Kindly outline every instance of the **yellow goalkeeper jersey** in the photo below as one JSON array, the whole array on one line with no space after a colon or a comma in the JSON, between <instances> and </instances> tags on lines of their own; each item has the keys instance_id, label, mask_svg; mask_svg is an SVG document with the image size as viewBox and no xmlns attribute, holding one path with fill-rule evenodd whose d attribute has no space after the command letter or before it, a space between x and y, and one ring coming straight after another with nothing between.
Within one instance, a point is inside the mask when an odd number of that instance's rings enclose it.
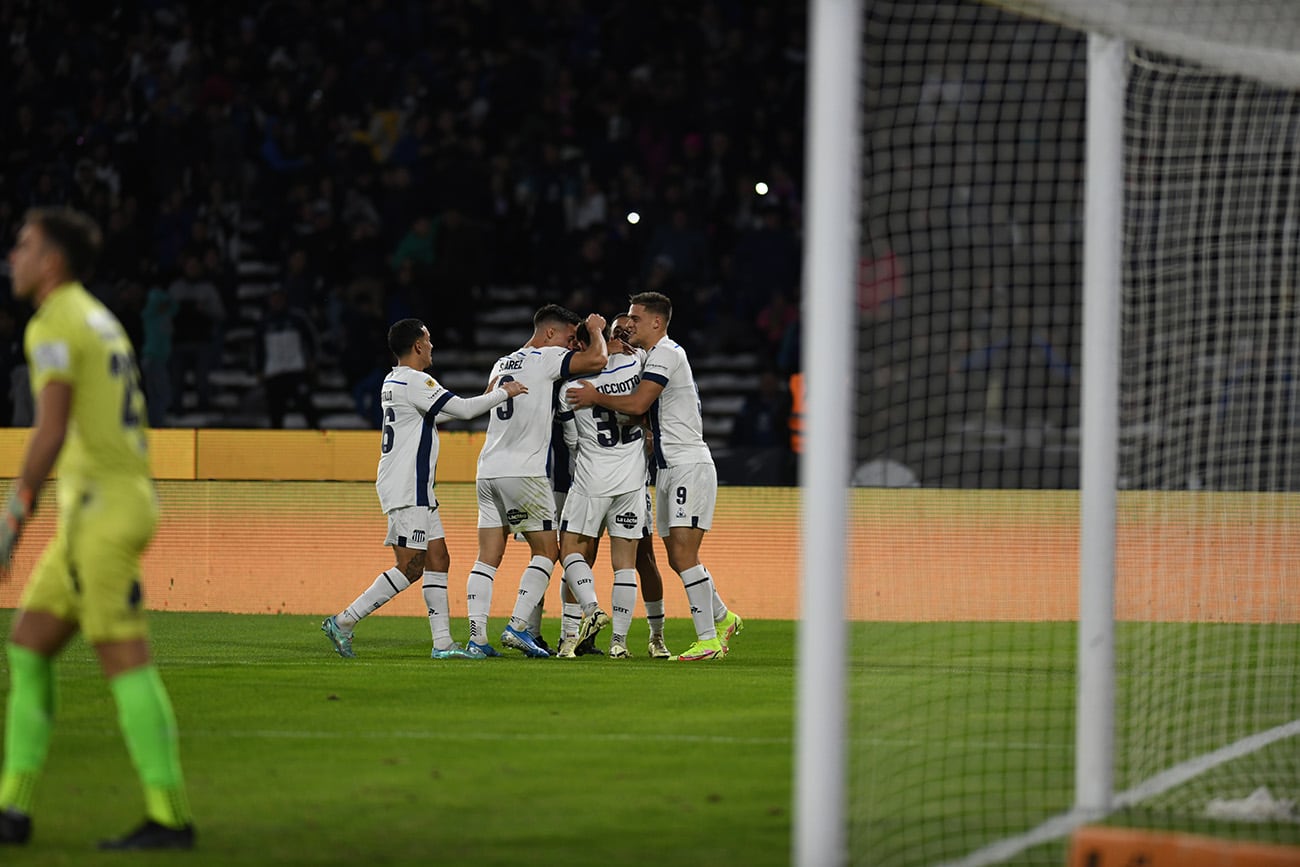
<instances>
[{"instance_id":1,"label":"yellow goalkeeper jersey","mask_svg":"<svg viewBox=\"0 0 1300 867\"><path fill-rule=\"evenodd\" d=\"M50 292L27 325L24 342L34 396L50 381L68 382L74 389L68 431L57 465L61 479L132 477L150 477L145 430L146 409L131 342L116 317L79 283L67 283Z\"/></svg>"}]
</instances>

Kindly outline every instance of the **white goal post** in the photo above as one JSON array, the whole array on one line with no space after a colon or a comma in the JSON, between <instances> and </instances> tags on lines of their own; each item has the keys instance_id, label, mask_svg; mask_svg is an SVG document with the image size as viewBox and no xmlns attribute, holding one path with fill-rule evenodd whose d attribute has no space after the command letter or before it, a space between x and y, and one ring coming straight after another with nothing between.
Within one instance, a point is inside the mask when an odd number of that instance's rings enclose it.
<instances>
[{"instance_id":1,"label":"white goal post","mask_svg":"<svg viewBox=\"0 0 1300 867\"><path fill-rule=\"evenodd\" d=\"M853 369L855 322L843 312L852 308L852 289L857 258L859 117L858 61L862 15L861 0L814 0L809 8L810 62L807 86L809 204L804 262L803 368L808 376L806 434L798 481L803 489L801 614L798 641L793 860L800 865L841 864L845 856L846 726L846 625L844 617L847 513L845 481L849 476L855 380L842 372Z\"/></svg>"}]
</instances>

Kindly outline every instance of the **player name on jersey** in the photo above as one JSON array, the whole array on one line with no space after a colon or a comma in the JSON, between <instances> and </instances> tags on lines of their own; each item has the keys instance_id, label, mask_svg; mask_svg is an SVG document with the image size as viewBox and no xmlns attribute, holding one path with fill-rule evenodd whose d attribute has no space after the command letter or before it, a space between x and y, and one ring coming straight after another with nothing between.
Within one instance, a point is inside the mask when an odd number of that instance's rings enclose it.
<instances>
[{"instance_id":1,"label":"player name on jersey","mask_svg":"<svg viewBox=\"0 0 1300 867\"><path fill-rule=\"evenodd\" d=\"M596 390L603 393L612 395L630 393L635 391L641 379L640 375L636 375L626 380L613 382L609 382L595 385Z\"/></svg>"}]
</instances>

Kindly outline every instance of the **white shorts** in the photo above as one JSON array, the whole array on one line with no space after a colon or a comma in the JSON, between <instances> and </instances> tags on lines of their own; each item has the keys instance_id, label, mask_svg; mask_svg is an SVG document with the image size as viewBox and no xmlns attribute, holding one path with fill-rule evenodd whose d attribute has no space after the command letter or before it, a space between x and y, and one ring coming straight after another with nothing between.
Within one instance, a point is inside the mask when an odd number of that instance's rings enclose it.
<instances>
[{"instance_id":1,"label":"white shorts","mask_svg":"<svg viewBox=\"0 0 1300 867\"><path fill-rule=\"evenodd\" d=\"M567 492L554 492L555 510L555 515L562 515L567 496ZM516 531L513 535L513 540L521 542L527 541L522 531Z\"/></svg>"},{"instance_id":2,"label":"white shorts","mask_svg":"<svg viewBox=\"0 0 1300 867\"><path fill-rule=\"evenodd\" d=\"M645 488L611 497L588 497L573 490L568 494L559 530L597 539L606 528L611 537L638 540L650 533L646 508L647 494Z\"/></svg>"},{"instance_id":3,"label":"white shorts","mask_svg":"<svg viewBox=\"0 0 1300 867\"><path fill-rule=\"evenodd\" d=\"M542 477L516 477L478 480L476 486L479 528L508 528L511 533L521 532L554 531L556 527L555 498L548 478Z\"/></svg>"},{"instance_id":4,"label":"white shorts","mask_svg":"<svg viewBox=\"0 0 1300 867\"><path fill-rule=\"evenodd\" d=\"M698 463L658 469L656 481L656 530L661 537L667 537L671 527L695 527L706 531L710 529L716 501L717 487L716 467L710 463Z\"/></svg>"},{"instance_id":5,"label":"white shorts","mask_svg":"<svg viewBox=\"0 0 1300 867\"><path fill-rule=\"evenodd\" d=\"M387 535L384 544L419 550L427 550L428 541L443 539L445 535L437 507L414 506L394 509L387 514L388 524Z\"/></svg>"}]
</instances>

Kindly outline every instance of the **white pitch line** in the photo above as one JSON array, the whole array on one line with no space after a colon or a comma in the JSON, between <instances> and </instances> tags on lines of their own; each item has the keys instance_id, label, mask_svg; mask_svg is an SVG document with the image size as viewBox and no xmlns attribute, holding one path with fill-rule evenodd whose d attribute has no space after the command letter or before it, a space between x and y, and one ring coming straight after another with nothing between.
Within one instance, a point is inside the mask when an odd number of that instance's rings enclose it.
<instances>
[{"instance_id":1,"label":"white pitch line","mask_svg":"<svg viewBox=\"0 0 1300 867\"><path fill-rule=\"evenodd\" d=\"M1112 810L1107 812L1087 811L1073 811L1053 817L1024 834L999 841L977 850L957 861L946 862L940 867L988 867L1002 862L1030 848L1065 836L1087 823L1101 820L1115 810L1134 805L1176 787L1217 766L1249 754L1285 738L1300 736L1300 719L1254 734L1214 751L1181 763L1115 795Z\"/></svg>"}]
</instances>

